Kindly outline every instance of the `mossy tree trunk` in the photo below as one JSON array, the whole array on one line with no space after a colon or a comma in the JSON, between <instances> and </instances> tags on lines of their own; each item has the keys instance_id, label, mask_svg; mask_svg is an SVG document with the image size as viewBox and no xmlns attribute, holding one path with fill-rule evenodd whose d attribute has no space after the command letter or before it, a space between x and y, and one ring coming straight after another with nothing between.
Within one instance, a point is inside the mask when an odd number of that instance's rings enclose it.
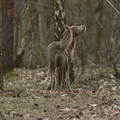
<instances>
[{"instance_id":1,"label":"mossy tree trunk","mask_svg":"<svg viewBox=\"0 0 120 120\"><path fill-rule=\"evenodd\" d=\"M13 13L14 4L14 0L4 0L2 3L2 42L3 60L4 61L3 64L4 73L8 72L13 70L14 65L13 48L13 38L14 40L13 35L13 17L14 11Z\"/></svg>"},{"instance_id":2,"label":"mossy tree trunk","mask_svg":"<svg viewBox=\"0 0 120 120\"><path fill-rule=\"evenodd\" d=\"M65 31L65 24L66 20L65 17L64 4L65 0L53 0L53 4L52 2L53 6L53 13L54 27L55 32L54 36L54 40L57 41L58 41L62 40L64 29ZM62 77L62 68L58 68L57 73L58 71L58 79L57 82L58 80L58 85L62 84L61 83Z\"/></svg>"},{"instance_id":3,"label":"mossy tree trunk","mask_svg":"<svg viewBox=\"0 0 120 120\"><path fill-rule=\"evenodd\" d=\"M97 11L98 13L97 14L98 16L96 25L97 29L96 36L96 42L95 55L94 61L95 63L99 63L100 61L100 54L101 40L102 33L99 23L102 24L102 20L103 8L103 0L100 0L99 3L98 10Z\"/></svg>"}]
</instances>

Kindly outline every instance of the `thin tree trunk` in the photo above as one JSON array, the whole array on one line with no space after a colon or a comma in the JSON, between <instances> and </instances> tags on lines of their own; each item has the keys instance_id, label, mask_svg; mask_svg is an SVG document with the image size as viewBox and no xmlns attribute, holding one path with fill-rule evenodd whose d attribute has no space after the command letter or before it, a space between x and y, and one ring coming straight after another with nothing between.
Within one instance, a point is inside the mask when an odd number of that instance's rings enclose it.
<instances>
[{"instance_id":1,"label":"thin tree trunk","mask_svg":"<svg viewBox=\"0 0 120 120\"><path fill-rule=\"evenodd\" d=\"M0 90L3 90L3 67L2 54L2 42L0 38Z\"/></svg>"},{"instance_id":2,"label":"thin tree trunk","mask_svg":"<svg viewBox=\"0 0 120 120\"><path fill-rule=\"evenodd\" d=\"M114 55L114 53L116 42L116 30L117 24L118 14L114 9L113 14L113 22L112 26L111 39L111 51L112 53L110 54ZM118 8L119 0L115 0L114 3L115 1L115 7Z\"/></svg>"},{"instance_id":3,"label":"thin tree trunk","mask_svg":"<svg viewBox=\"0 0 120 120\"><path fill-rule=\"evenodd\" d=\"M15 59L17 55L18 43L18 36L19 28L17 23L16 28L16 34L14 44L14 59Z\"/></svg>"},{"instance_id":4,"label":"thin tree trunk","mask_svg":"<svg viewBox=\"0 0 120 120\"><path fill-rule=\"evenodd\" d=\"M80 66L81 68L82 66L81 73L82 75L84 72L85 67L84 63L85 65L84 58L84 51L83 47L84 49L83 45L83 41L77 41L78 45L77 46L78 56L80 60L81 58L81 66L80 65L79 68L80 70ZM84 7L83 8L84 4L84 2L83 0L79 6L79 13L80 15L83 11ZM82 24L82 22L79 23ZM80 47L80 51L79 49Z\"/></svg>"},{"instance_id":5,"label":"thin tree trunk","mask_svg":"<svg viewBox=\"0 0 120 120\"><path fill-rule=\"evenodd\" d=\"M97 29L98 31L96 33L96 43L95 56L94 61L95 63L99 63L100 61L100 53L101 41L101 37L102 33L100 29L101 29L99 23L98 22L99 20L100 24L102 24L102 20L103 8L103 0L101 0L100 2L99 0L98 12L97 10L98 14L98 18L97 25Z\"/></svg>"}]
</instances>

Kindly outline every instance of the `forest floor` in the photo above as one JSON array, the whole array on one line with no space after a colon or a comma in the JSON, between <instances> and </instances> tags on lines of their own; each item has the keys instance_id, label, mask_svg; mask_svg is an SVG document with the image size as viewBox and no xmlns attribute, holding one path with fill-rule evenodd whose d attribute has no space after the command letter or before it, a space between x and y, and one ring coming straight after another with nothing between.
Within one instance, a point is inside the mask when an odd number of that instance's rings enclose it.
<instances>
[{"instance_id":1,"label":"forest floor","mask_svg":"<svg viewBox=\"0 0 120 120\"><path fill-rule=\"evenodd\" d=\"M49 84L50 78L49 74L48 73L48 69L44 69L31 70L23 68L19 69L15 69L14 72L9 73L5 75L4 76L4 91L0 91L0 120L120 120L120 79L116 79L113 74L114 74L114 71L110 68L100 68L102 69L94 68L90 68L86 69L84 74L73 84L71 85L72 89L72 92L66 92L68 91L60 92L58 88L54 91L47 91L46 89ZM75 75L77 76L80 74L76 68L75 71Z\"/></svg>"}]
</instances>

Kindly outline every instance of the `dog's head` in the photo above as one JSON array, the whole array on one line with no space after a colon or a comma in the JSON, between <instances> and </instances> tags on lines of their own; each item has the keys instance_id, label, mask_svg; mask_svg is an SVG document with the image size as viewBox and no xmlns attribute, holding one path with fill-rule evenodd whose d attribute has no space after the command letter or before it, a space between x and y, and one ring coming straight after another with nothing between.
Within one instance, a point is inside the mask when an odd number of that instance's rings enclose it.
<instances>
[{"instance_id":1,"label":"dog's head","mask_svg":"<svg viewBox=\"0 0 120 120\"><path fill-rule=\"evenodd\" d=\"M80 26L71 26L70 29L72 30L74 38L75 37L76 37L80 35L81 34L85 33L86 31L86 26L84 25Z\"/></svg>"}]
</instances>

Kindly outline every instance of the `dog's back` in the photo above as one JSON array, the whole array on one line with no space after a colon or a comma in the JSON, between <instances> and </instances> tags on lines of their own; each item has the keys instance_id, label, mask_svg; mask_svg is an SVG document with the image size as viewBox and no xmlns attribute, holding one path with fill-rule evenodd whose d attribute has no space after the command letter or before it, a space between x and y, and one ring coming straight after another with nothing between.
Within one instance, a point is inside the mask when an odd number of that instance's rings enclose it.
<instances>
[{"instance_id":1,"label":"dog's back","mask_svg":"<svg viewBox=\"0 0 120 120\"><path fill-rule=\"evenodd\" d=\"M64 67L64 63L66 60L66 58L67 52L66 52L68 47L69 47L72 41L72 32L70 28L68 27L70 26L65 26L67 27L67 31L66 29L63 35L63 39L61 41L57 42L52 42L47 48L47 57L49 61L49 64L54 67L59 67L60 66Z\"/></svg>"}]
</instances>

